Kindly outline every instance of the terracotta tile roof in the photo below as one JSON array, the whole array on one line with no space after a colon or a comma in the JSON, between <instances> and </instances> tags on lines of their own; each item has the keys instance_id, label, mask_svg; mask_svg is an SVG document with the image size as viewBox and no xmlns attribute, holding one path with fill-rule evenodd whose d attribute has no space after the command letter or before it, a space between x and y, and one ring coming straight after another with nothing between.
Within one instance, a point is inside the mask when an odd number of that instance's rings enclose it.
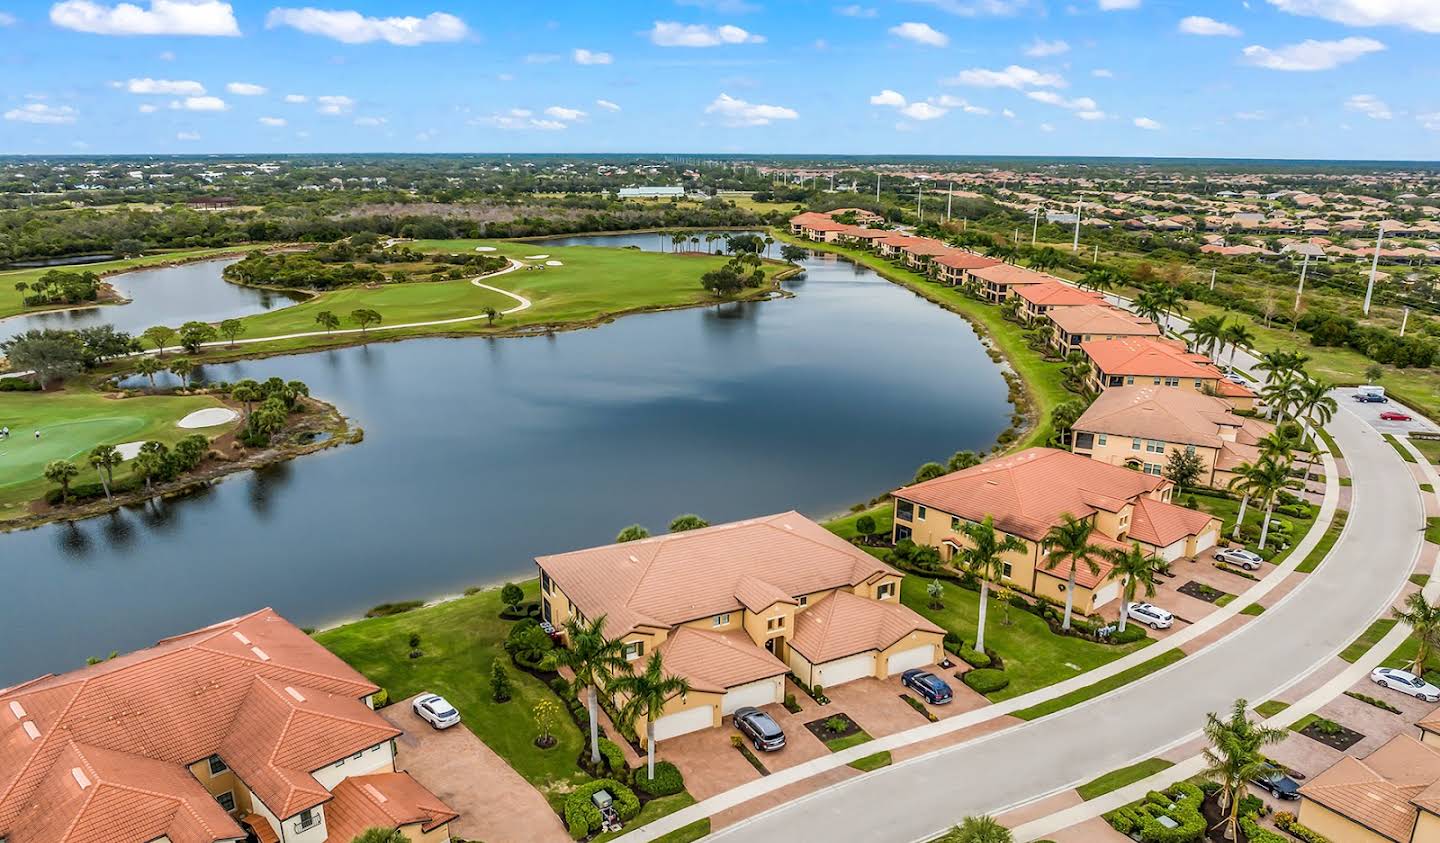
<instances>
[{"instance_id":1,"label":"terracotta tile roof","mask_svg":"<svg viewBox=\"0 0 1440 843\"><path fill-rule=\"evenodd\" d=\"M1302 795L1399 843L1408 843L1417 818L1417 804L1435 812L1438 807L1436 791L1440 776L1440 751L1403 733L1395 737L1363 759L1347 756L1303 785L1300 790Z\"/></svg>"},{"instance_id":2,"label":"terracotta tile roof","mask_svg":"<svg viewBox=\"0 0 1440 843\"><path fill-rule=\"evenodd\" d=\"M687 679L694 690L721 693L731 687L787 673L788 667L765 649L758 646L743 632L717 632L682 626L676 629L659 649L666 672Z\"/></svg>"},{"instance_id":3,"label":"terracotta tile roof","mask_svg":"<svg viewBox=\"0 0 1440 843\"><path fill-rule=\"evenodd\" d=\"M945 243L928 238L916 238L911 242L906 244L901 248L908 253L919 255L944 255L959 251Z\"/></svg>"},{"instance_id":4,"label":"terracotta tile roof","mask_svg":"<svg viewBox=\"0 0 1440 843\"><path fill-rule=\"evenodd\" d=\"M1063 308L1047 313L1047 318L1067 333L1072 334L1159 336L1160 332L1158 327L1151 321L1114 307L1103 304Z\"/></svg>"},{"instance_id":5,"label":"terracotta tile roof","mask_svg":"<svg viewBox=\"0 0 1440 843\"><path fill-rule=\"evenodd\" d=\"M1093 558L1097 568L1093 574L1088 565L1081 565L1076 572L1076 585L1093 590L1106 581L1115 565L1103 557ZM1053 577L1062 581L1068 581L1071 568L1074 567L1072 560L1067 559L1058 563L1052 568L1047 568L1043 560L1037 571L1041 574ZM1091 539L1092 543L1104 547L1124 547L1128 549L1128 545L1110 540L1096 533Z\"/></svg>"},{"instance_id":6,"label":"terracotta tile roof","mask_svg":"<svg viewBox=\"0 0 1440 843\"><path fill-rule=\"evenodd\" d=\"M971 270L999 265L1001 261L963 250L955 250L953 252L935 257L934 262L947 267L962 270Z\"/></svg>"},{"instance_id":7,"label":"terracotta tile roof","mask_svg":"<svg viewBox=\"0 0 1440 843\"><path fill-rule=\"evenodd\" d=\"M1010 264L1000 263L995 265L972 270L971 274L978 278L1000 285L1011 285L1034 284L1058 281L1054 276Z\"/></svg>"},{"instance_id":8,"label":"terracotta tile roof","mask_svg":"<svg viewBox=\"0 0 1440 843\"><path fill-rule=\"evenodd\" d=\"M1148 498L1141 498L1135 504L1131 519L1129 535L1133 539L1155 547L1164 547L1187 537L1198 535L1217 519L1207 513Z\"/></svg>"},{"instance_id":9,"label":"terracotta tile roof","mask_svg":"<svg viewBox=\"0 0 1440 843\"><path fill-rule=\"evenodd\" d=\"M176 765L187 765L215 754L229 737L234 722L253 694L257 679L342 699L355 716L373 715L360 699L378 688L272 610L266 609L164 641L155 646L59 676L46 676L0 692L0 835L16 832L16 818L30 804L71 741ZM369 746L367 733L348 749L352 753Z\"/></svg>"},{"instance_id":10,"label":"terracotta tile roof","mask_svg":"<svg viewBox=\"0 0 1440 843\"><path fill-rule=\"evenodd\" d=\"M325 812L328 839L334 841L350 841L367 829L374 827L392 828L419 823L423 832L429 832L458 817L457 813L404 772L384 772L347 778L335 787L333 801L327 805Z\"/></svg>"},{"instance_id":11,"label":"terracotta tile roof","mask_svg":"<svg viewBox=\"0 0 1440 843\"><path fill-rule=\"evenodd\" d=\"M1107 498L1127 500L1156 491L1168 483L1163 479L1055 449L1035 448L897 490L894 496L977 522L993 514L997 529L1035 541L1042 539L1052 525L1060 523L1065 512L1082 519L1097 510L1087 499L1098 503Z\"/></svg>"},{"instance_id":12,"label":"terracotta tile roof","mask_svg":"<svg viewBox=\"0 0 1440 843\"><path fill-rule=\"evenodd\" d=\"M1229 444L1220 434L1227 431L1235 434L1237 438L1253 442L1267 435L1274 427L1264 422L1235 415L1228 401L1191 390L1155 386L1147 384L1111 388L1102 392L1074 424L1075 430L1127 437L1134 437L1217 449Z\"/></svg>"},{"instance_id":13,"label":"terracotta tile roof","mask_svg":"<svg viewBox=\"0 0 1440 843\"><path fill-rule=\"evenodd\" d=\"M752 576L791 596L861 583L880 573L894 573L893 569L798 513L793 511L711 527L537 558L538 565L552 577L564 593L588 619L606 615L608 635L621 635L642 626L667 628L683 622L743 608L736 595L741 580Z\"/></svg>"},{"instance_id":14,"label":"terracotta tile roof","mask_svg":"<svg viewBox=\"0 0 1440 843\"><path fill-rule=\"evenodd\" d=\"M1022 286L1015 292L1020 298L1037 305L1056 307L1067 307L1091 305L1104 306L1104 299L1098 294L1082 290L1070 285L1057 282L1046 282Z\"/></svg>"},{"instance_id":15,"label":"terracotta tile roof","mask_svg":"<svg viewBox=\"0 0 1440 843\"><path fill-rule=\"evenodd\" d=\"M943 629L906 607L897 603L867 599L845 591L838 591L797 615L793 637L789 643L814 665L872 650L883 650L917 630L944 634Z\"/></svg>"},{"instance_id":16,"label":"terracotta tile roof","mask_svg":"<svg viewBox=\"0 0 1440 843\"><path fill-rule=\"evenodd\" d=\"M754 612L761 611L778 602L782 603L795 604L796 600L779 587L752 576L744 576L736 584L734 597L748 610Z\"/></svg>"},{"instance_id":17,"label":"terracotta tile roof","mask_svg":"<svg viewBox=\"0 0 1440 843\"><path fill-rule=\"evenodd\" d=\"M1223 373L1202 355L1192 354L1167 341L1135 336L1082 342L1081 348L1104 373L1111 375L1155 376L1210 380L1224 380Z\"/></svg>"},{"instance_id":18,"label":"terracotta tile roof","mask_svg":"<svg viewBox=\"0 0 1440 843\"><path fill-rule=\"evenodd\" d=\"M115 843L119 841L150 841L165 835L174 843L203 843L243 839L245 834L208 792L183 766L72 742L67 743L5 838L10 843Z\"/></svg>"}]
</instances>

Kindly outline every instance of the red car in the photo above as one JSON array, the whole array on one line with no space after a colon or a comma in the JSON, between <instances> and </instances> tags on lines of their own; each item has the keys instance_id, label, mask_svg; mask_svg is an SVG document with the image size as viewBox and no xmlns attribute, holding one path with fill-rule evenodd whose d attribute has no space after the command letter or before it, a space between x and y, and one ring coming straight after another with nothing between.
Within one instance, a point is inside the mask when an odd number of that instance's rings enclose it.
<instances>
[{"instance_id":1,"label":"red car","mask_svg":"<svg viewBox=\"0 0 1440 843\"><path fill-rule=\"evenodd\" d=\"M1411 421L1412 417L1406 413L1395 411L1387 411L1380 414L1380 419L1390 421Z\"/></svg>"}]
</instances>

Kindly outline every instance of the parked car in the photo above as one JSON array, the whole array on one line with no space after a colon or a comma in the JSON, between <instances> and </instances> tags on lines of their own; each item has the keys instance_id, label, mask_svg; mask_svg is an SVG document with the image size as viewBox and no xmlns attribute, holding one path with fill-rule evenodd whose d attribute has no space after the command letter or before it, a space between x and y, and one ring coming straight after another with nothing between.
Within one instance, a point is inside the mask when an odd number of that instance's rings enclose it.
<instances>
[{"instance_id":1,"label":"parked car","mask_svg":"<svg viewBox=\"0 0 1440 843\"><path fill-rule=\"evenodd\" d=\"M1378 418L1389 421L1399 421L1403 422L1412 420L1412 416L1406 413L1393 410L1382 412Z\"/></svg>"},{"instance_id":2,"label":"parked car","mask_svg":"<svg viewBox=\"0 0 1440 843\"><path fill-rule=\"evenodd\" d=\"M1381 667L1372 671L1370 679L1382 687L1392 688L1421 700L1429 702L1440 702L1440 688L1405 670Z\"/></svg>"},{"instance_id":3,"label":"parked car","mask_svg":"<svg viewBox=\"0 0 1440 843\"><path fill-rule=\"evenodd\" d=\"M1237 372L1232 372L1226 375L1227 380L1234 383L1243 385L1247 382L1245 378Z\"/></svg>"},{"instance_id":4,"label":"parked car","mask_svg":"<svg viewBox=\"0 0 1440 843\"><path fill-rule=\"evenodd\" d=\"M1252 779L1252 783L1279 799L1286 800L1298 800L1300 795L1298 783L1283 771L1276 768L1270 767Z\"/></svg>"},{"instance_id":5,"label":"parked car","mask_svg":"<svg viewBox=\"0 0 1440 843\"><path fill-rule=\"evenodd\" d=\"M912 689L922 696L926 702L936 705L948 703L953 700L953 693L951 688L944 680L930 672L919 669L911 669L902 673L902 684Z\"/></svg>"},{"instance_id":6,"label":"parked car","mask_svg":"<svg viewBox=\"0 0 1440 843\"><path fill-rule=\"evenodd\" d=\"M1362 403L1388 403L1388 399L1384 394L1372 393L1356 393L1354 396L1355 401Z\"/></svg>"},{"instance_id":7,"label":"parked car","mask_svg":"<svg viewBox=\"0 0 1440 843\"><path fill-rule=\"evenodd\" d=\"M460 716L457 710L442 697L436 694L426 693L419 696L413 701L412 706L416 714L436 729L445 729L460 723Z\"/></svg>"},{"instance_id":8,"label":"parked car","mask_svg":"<svg viewBox=\"0 0 1440 843\"><path fill-rule=\"evenodd\" d=\"M1173 615L1167 611L1148 603L1127 603L1127 615L1134 620L1157 630L1171 627L1173 623Z\"/></svg>"},{"instance_id":9,"label":"parked car","mask_svg":"<svg viewBox=\"0 0 1440 843\"><path fill-rule=\"evenodd\" d=\"M1227 548L1215 552L1216 559L1242 568L1246 570L1257 570L1263 565L1263 560L1259 555L1243 548Z\"/></svg>"},{"instance_id":10,"label":"parked car","mask_svg":"<svg viewBox=\"0 0 1440 843\"><path fill-rule=\"evenodd\" d=\"M756 708L747 706L737 709L734 714L734 722L737 728L750 739L756 750L768 752L777 751L785 746L785 737L783 731L778 724L771 716Z\"/></svg>"}]
</instances>

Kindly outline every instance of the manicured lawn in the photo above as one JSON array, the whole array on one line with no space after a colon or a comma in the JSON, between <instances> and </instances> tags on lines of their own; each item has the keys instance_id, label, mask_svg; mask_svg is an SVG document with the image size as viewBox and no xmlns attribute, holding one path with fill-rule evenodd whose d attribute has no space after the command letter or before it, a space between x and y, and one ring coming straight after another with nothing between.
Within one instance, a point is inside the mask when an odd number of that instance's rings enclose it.
<instances>
[{"instance_id":1,"label":"manicured lawn","mask_svg":"<svg viewBox=\"0 0 1440 843\"><path fill-rule=\"evenodd\" d=\"M1331 434L1327 430L1322 427L1317 430L1328 451L1334 458L1339 459L1343 457L1338 445Z\"/></svg>"},{"instance_id":2,"label":"manicured lawn","mask_svg":"<svg viewBox=\"0 0 1440 843\"><path fill-rule=\"evenodd\" d=\"M825 741L826 746L833 752L837 752L869 741L873 739L870 735L862 730L848 736L833 739Z\"/></svg>"},{"instance_id":3,"label":"manicured lawn","mask_svg":"<svg viewBox=\"0 0 1440 843\"><path fill-rule=\"evenodd\" d=\"M863 772L868 772L888 766L892 763L892 755L887 751L884 751L865 756L850 763L848 766Z\"/></svg>"},{"instance_id":4,"label":"manicured lawn","mask_svg":"<svg viewBox=\"0 0 1440 843\"><path fill-rule=\"evenodd\" d=\"M315 321L316 314L327 310L340 318L342 329L357 328L348 315L357 308L369 308L381 313L384 320L380 326L469 316L481 313L487 305L500 312L517 304L515 299L478 287L466 279L437 282L419 281L385 285L377 288L349 287L327 292L305 302L248 317L242 320L246 330L242 338L259 337L323 330ZM497 279L494 285L502 287L507 275Z\"/></svg>"},{"instance_id":5,"label":"manicured lawn","mask_svg":"<svg viewBox=\"0 0 1440 843\"><path fill-rule=\"evenodd\" d=\"M1354 663L1384 637L1393 628L1397 621L1392 618L1379 618L1371 626L1339 654L1340 658L1350 663Z\"/></svg>"},{"instance_id":6,"label":"manicured lawn","mask_svg":"<svg viewBox=\"0 0 1440 843\"><path fill-rule=\"evenodd\" d=\"M1395 436L1387 433L1383 437L1397 452L1405 461L1413 464L1418 462L1415 456L1397 440Z\"/></svg>"},{"instance_id":7,"label":"manicured lawn","mask_svg":"<svg viewBox=\"0 0 1440 843\"><path fill-rule=\"evenodd\" d=\"M1147 778L1173 766L1173 763L1162 758L1151 758L1136 763L1129 766L1112 771L1076 788L1077 792L1083 801L1088 801Z\"/></svg>"},{"instance_id":8,"label":"manicured lawn","mask_svg":"<svg viewBox=\"0 0 1440 843\"><path fill-rule=\"evenodd\" d=\"M97 445L156 440L171 444L191 433L204 433L212 437L230 429L229 425L196 430L179 429L175 423L195 410L220 406L219 400L206 396L146 396L113 400L79 386L56 392L11 392L0 394L0 426L9 426L12 436L0 441L0 520L24 515L30 502L42 496L52 485L42 477L45 465L52 460L71 459L82 471L73 483L99 482L97 472L85 462L90 450ZM114 471L117 480L130 475L128 463ZM41 439L33 437L38 429Z\"/></svg>"},{"instance_id":9,"label":"manicured lawn","mask_svg":"<svg viewBox=\"0 0 1440 843\"><path fill-rule=\"evenodd\" d=\"M869 515L874 519L876 527L875 535L890 536L893 524L893 504L886 502L875 507L832 520L825 523L826 528L837 535L848 540L855 538L860 535L855 525L859 518L865 515Z\"/></svg>"},{"instance_id":10,"label":"manicured lawn","mask_svg":"<svg viewBox=\"0 0 1440 843\"><path fill-rule=\"evenodd\" d=\"M1421 588L1427 585L1431 575L1425 574L1412 574L1409 578L1410 582Z\"/></svg>"},{"instance_id":11,"label":"manicured lawn","mask_svg":"<svg viewBox=\"0 0 1440 843\"><path fill-rule=\"evenodd\" d=\"M999 308L973 299L960 290L935 282L888 261L873 253L831 244L819 244L793 237L775 229L772 234L778 239L814 250L843 255L945 307L973 319L1004 353L1011 366L1026 383L1039 422L1031 432L1013 445L1015 450L1047 443L1054 432L1049 419L1055 406L1075 398L1062 384L1061 363L1045 361L1041 355L1029 349L1025 342L1025 328L1004 319Z\"/></svg>"},{"instance_id":12,"label":"manicured lawn","mask_svg":"<svg viewBox=\"0 0 1440 843\"><path fill-rule=\"evenodd\" d=\"M989 696L996 701L1007 699L1069 678L1104 664L1151 643L1151 639L1120 646L1105 645L1052 633L1043 619L994 599L993 590L987 613L986 646L1000 654L1011 683L1008 687ZM974 646L978 616L979 594L950 583L944 583L943 609L931 609L926 589L929 581L919 574L912 574L903 580L901 592L902 603L964 639L967 646Z\"/></svg>"},{"instance_id":13,"label":"manicured lawn","mask_svg":"<svg viewBox=\"0 0 1440 843\"><path fill-rule=\"evenodd\" d=\"M1440 440L1432 439L1423 439L1411 437L1410 442L1430 463L1440 463Z\"/></svg>"},{"instance_id":14,"label":"manicured lawn","mask_svg":"<svg viewBox=\"0 0 1440 843\"><path fill-rule=\"evenodd\" d=\"M1413 666L1418 649L1418 641L1412 634L1393 652L1382 662L1382 666L1405 669L1410 670ZM1425 677L1433 683L1440 672L1440 654L1432 650L1425 662L1424 669Z\"/></svg>"},{"instance_id":15,"label":"manicured lawn","mask_svg":"<svg viewBox=\"0 0 1440 843\"><path fill-rule=\"evenodd\" d=\"M1431 543L1440 544L1440 517L1428 517L1425 535L1425 540Z\"/></svg>"},{"instance_id":16,"label":"manicured lawn","mask_svg":"<svg viewBox=\"0 0 1440 843\"><path fill-rule=\"evenodd\" d=\"M656 798L646 803L636 817L626 824L621 831L602 834L595 837L592 843L604 843L642 826L694 804L695 800L687 791L675 795ZM676 837L675 840L690 840L699 839L698 837ZM677 834L692 826L686 826L671 833ZM673 839L667 836L658 839L667 840Z\"/></svg>"},{"instance_id":17,"label":"manicured lawn","mask_svg":"<svg viewBox=\"0 0 1440 843\"><path fill-rule=\"evenodd\" d=\"M1336 543L1348 519L1348 510L1336 510L1330 524L1325 533L1316 545L1296 569L1299 573L1311 573L1318 567Z\"/></svg>"},{"instance_id":18,"label":"manicured lawn","mask_svg":"<svg viewBox=\"0 0 1440 843\"><path fill-rule=\"evenodd\" d=\"M556 728L557 745L545 751L533 744L539 733L532 709L542 699L560 705L550 688L512 665L501 644L512 623L497 617L502 605L496 588L437 605L388 617L364 620L316 634L314 638L400 701L424 690L441 694L461 711L463 724L550 799L587 779L575 764L583 745L583 735L561 708ZM489 688L492 665L498 661L508 669L514 687L511 701L493 703ZM420 634L423 657L409 659L411 633ZM522 583L528 600L538 596L538 580Z\"/></svg>"},{"instance_id":19,"label":"manicured lawn","mask_svg":"<svg viewBox=\"0 0 1440 843\"><path fill-rule=\"evenodd\" d=\"M1222 536L1229 538L1239 513L1240 501L1196 492L1195 496L1200 509L1222 520ZM1300 518L1276 513L1272 518L1270 542L1274 540L1275 530L1275 522L1282 520L1292 524L1292 539L1291 547L1274 554L1269 561L1277 565L1284 561L1291 549L1298 545L1314 524L1314 518ZM1244 525L1253 527L1258 532L1264 519L1264 509L1253 501L1246 508ZM1181 502L1189 496L1180 496Z\"/></svg>"},{"instance_id":20,"label":"manicured lawn","mask_svg":"<svg viewBox=\"0 0 1440 843\"><path fill-rule=\"evenodd\" d=\"M1240 615L1251 616L1258 616L1264 613L1265 607L1258 603L1251 603L1240 610Z\"/></svg>"},{"instance_id":21,"label":"manicured lawn","mask_svg":"<svg viewBox=\"0 0 1440 843\"><path fill-rule=\"evenodd\" d=\"M655 838L654 843L691 843L709 835L711 830L711 819L703 818L659 837Z\"/></svg>"},{"instance_id":22,"label":"manicured lawn","mask_svg":"<svg viewBox=\"0 0 1440 843\"><path fill-rule=\"evenodd\" d=\"M1181 649L1171 649L1150 660L1105 679L1059 697L1013 713L1015 717L1024 720L1034 720L1065 709L1102 695L1160 670L1182 659L1185 654Z\"/></svg>"},{"instance_id":23,"label":"manicured lawn","mask_svg":"<svg viewBox=\"0 0 1440 843\"><path fill-rule=\"evenodd\" d=\"M1290 704L1279 700L1270 700L1257 705L1255 708L1256 713L1262 717L1267 719L1276 715L1288 708Z\"/></svg>"}]
</instances>

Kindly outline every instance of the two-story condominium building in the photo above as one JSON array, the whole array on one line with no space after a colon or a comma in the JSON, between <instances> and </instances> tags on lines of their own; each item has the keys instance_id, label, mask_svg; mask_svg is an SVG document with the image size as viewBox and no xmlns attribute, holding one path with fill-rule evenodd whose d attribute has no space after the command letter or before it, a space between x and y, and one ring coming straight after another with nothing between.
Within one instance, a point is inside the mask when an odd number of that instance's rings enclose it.
<instances>
[{"instance_id":1,"label":"two-story condominium building","mask_svg":"<svg viewBox=\"0 0 1440 843\"><path fill-rule=\"evenodd\" d=\"M973 280L979 284L983 297L994 304L1003 303L1010 295L1012 290L1020 286L1047 283L1057 283L1058 279L1053 276L1011 264L1001 263L995 265L969 270L966 281Z\"/></svg>"},{"instance_id":2,"label":"two-story condominium building","mask_svg":"<svg viewBox=\"0 0 1440 843\"><path fill-rule=\"evenodd\" d=\"M1220 369L1204 355L1188 351L1182 342L1156 337L1124 337L1113 339L1082 342L1081 348L1092 362L1092 384L1099 391L1115 387L1141 385L1161 386L1215 395L1225 399L1238 409L1254 409L1255 393L1247 387L1228 380Z\"/></svg>"},{"instance_id":3,"label":"two-story condominium building","mask_svg":"<svg viewBox=\"0 0 1440 843\"><path fill-rule=\"evenodd\" d=\"M1089 341L1134 336L1159 337L1161 331L1153 321L1103 303L1053 309L1045 314L1054 327L1053 343L1062 355L1081 349L1082 344Z\"/></svg>"},{"instance_id":4,"label":"two-story condominium building","mask_svg":"<svg viewBox=\"0 0 1440 843\"><path fill-rule=\"evenodd\" d=\"M921 239L914 236L896 232L892 232L889 236L876 240L875 245L879 254L886 259L904 259L904 248Z\"/></svg>"},{"instance_id":5,"label":"two-story condominium building","mask_svg":"<svg viewBox=\"0 0 1440 843\"><path fill-rule=\"evenodd\" d=\"M901 247L901 253L904 258L906 267L916 272L927 273L929 265L932 259L959 251L945 243L929 238L917 238Z\"/></svg>"},{"instance_id":6,"label":"two-story condominium building","mask_svg":"<svg viewBox=\"0 0 1440 843\"><path fill-rule=\"evenodd\" d=\"M1047 569L1043 541L1050 529L1062 522L1065 514L1094 523L1092 542L1105 548L1126 549L1135 541L1144 549L1171 560L1194 555L1218 543L1221 523L1210 515L1170 504L1173 486L1167 479L1117 467L1057 449L1034 448L894 491L894 540L907 539L939 549L943 560L950 561L969 543L962 528L992 515L997 531L1020 538L1026 549L1005 556L1004 582L1048 598L1063 602L1070 569L1068 561ZM1075 610L1089 614L1120 596L1120 583L1108 577L1114 566L1099 559L1098 574L1082 564L1076 573Z\"/></svg>"},{"instance_id":7,"label":"two-story condominium building","mask_svg":"<svg viewBox=\"0 0 1440 843\"><path fill-rule=\"evenodd\" d=\"M854 245L873 250L879 241L891 235L893 232L883 229L852 227L840 232L838 236L839 242L850 245Z\"/></svg>"},{"instance_id":8,"label":"two-story condominium building","mask_svg":"<svg viewBox=\"0 0 1440 843\"><path fill-rule=\"evenodd\" d=\"M0 838L9 843L233 843L345 843L374 825L399 830L415 843L446 843L456 813L395 765L395 738L402 733L370 708L379 688L274 612L268 608L62 675L45 676L0 692Z\"/></svg>"},{"instance_id":9,"label":"two-story condominium building","mask_svg":"<svg viewBox=\"0 0 1440 843\"><path fill-rule=\"evenodd\" d=\"M933 257L930 263L930 273L939 281L954 287L965 282L967 271L999 265L1001 261L963 250L956 249L949 253Z\"/></svg>"},{"instance_id":10,"label":"two-story condominium building","mask_svg":"<svg viewBox=\"0 0 1440 843\"><path fill-rule=\"evenodd\" d=\"M1019 312L1022 317L1031 322L1045 318L1047 314L1059 309L1089 306L1106 306L1103 297L1095 293L1079 289L1073 286L1056 281L1037 284L1027 284L1014 288L1011 298L1018 298L1021 303Z\"/></svg>"},{"instance_id":11,"label":"two-story condominium building","mask_svg":"<svg viewBox=\"0 0 1440 843\"><path fill-rule=\"evenodd\" d=\"M1236 415L1229 401L1190 390L1172 389L1150 384L1110 388L1102 392L1072 427L1073 452L1110 464L1161 476L1173 451L1184 450L1196 455L1202 465L1199 483L1214 487L1226 487L1238 465L1259 459L1258 442L1273 430L1273 426L1257 419Z\"/></svg>"},{"instance_id":12,"label":"two-story condominium building","mask_svg":"<svg viewBox=\"0 0 1440 843\"><path fill-rule=\"evenodd\" d=\"M605 635L623 640L626 658L638 663L659 651L666 672L689 680L690 693L673 698L653 726L656 741L718 725L738 707L783 703L785 674L793 671L804 684L830 687L865 677L883 678L942 660L943 630L898 602L903 574L793 511L711 527L539 558L543 618L558 626L574 616L582 621L605 617Z\"/></svg>"},{"instance_id":13,"label":"two-story condominium building","mask_svg":"<svg viewBox=\"0 0 1440 843\"><path fill-rule=\"evenodd\" d=\"M1348 843L1440 843L1440 743L1434 731L1440 727L1431 715L1430 725L1421 722L1421 740L1401 733L1361 760L1347 755L1300 787L1302 799L1297 819L1305 826L1333 841Z\"/></svg>"}]
</instances>

